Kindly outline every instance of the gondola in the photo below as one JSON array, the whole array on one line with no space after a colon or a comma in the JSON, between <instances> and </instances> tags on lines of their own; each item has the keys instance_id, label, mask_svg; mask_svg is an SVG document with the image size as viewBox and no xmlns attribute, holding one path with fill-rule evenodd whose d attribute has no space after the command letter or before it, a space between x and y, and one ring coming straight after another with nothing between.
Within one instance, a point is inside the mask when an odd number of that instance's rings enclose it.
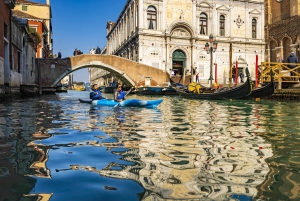
<instances>
[{"instance_id":1,"label":"gondola","mask_svg":"<svg viewBox=\"0 0 300 201\"><path fill-rule=\"evenodd\" d=\"M136 88L135 93L138 95L177 95L177 93L175 89L171 86L166 87L160 86L142 86L144 87L140 87Z\"/></svg>"},{"instance_id":2,"label":"gondola","mask_svg":"<svg viewBox=\"0 0 300 201\"><path fill-rule=\"evenodd\" d=\"M250 74L248 68L246 68L246 75L247 79L246 82L241 85L235 87L229 88L224 88L213 90L214 89L205 90L201 90L201 93L196 93L188 91L186 88L176 88L177 93L181 96L185 98L200 99L220 100L225 99L233 99L247 96L251 93L252 87L251 88Z\"/></svg>"},{"instance_id":3,"label":"gondola","mask_svg":"<svg viewBox=\"0 0 300 201\"><path fill-rule=\"evenodd\" d=\"M270 82L264 86L263 86L259 88L257 88L253 90L252 91L247 97L250 98L261 98L270 96L274 93L275 89L275 85L274 80L273 73L272 71L270 72L271 76L271 82Z\"/></svg>"}]
</instances>

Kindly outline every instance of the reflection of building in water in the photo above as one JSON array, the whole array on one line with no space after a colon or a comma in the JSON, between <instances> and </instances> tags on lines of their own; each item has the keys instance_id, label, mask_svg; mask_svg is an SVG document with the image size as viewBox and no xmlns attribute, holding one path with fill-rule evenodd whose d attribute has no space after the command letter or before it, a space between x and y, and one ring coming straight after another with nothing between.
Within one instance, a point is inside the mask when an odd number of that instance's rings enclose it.
<instances>
[{"instance_id":1,"label":"reflection of building in water","mask_svg":"<svg viewBox=\"0 0 300 201\"><path fill-rule=\"evenodd\" d=\"M131 179L141 184L146 190L143 200L154 199L181 199L185 200L202 198L217 199L228 199L234 196L242 196L255 197L257 193L256 185L262 184L269 170L264 158L272 156L272 151L270 145L265 143L259 136L250 136L236 139L229 136L217 137L219 136L203 136L201 140L190 139L184 140L183 139L164 142L156 140L153 143L150 136L142 141L134 143L121 142L126 138L119 139L119 143L96 143L91 146L121 147L130 148L126 151L118 152L112 152L122 156L122 160L133 162L135 165L127 165L111 163L101 170L97 170L95 167L71 165L70 170L79 170L79 169L96 172L104 176L123 179ZM127 141L129 136L126 136Z\"/></svg>"},{"instance_id":2,"label":"reflection of building in water","mask_svg":"<svg viewBox=\"0 0 300 201\"><path fill-rule=\"evenodd\" d=\"M15 159L11 157L15 154L12 153L13 147L11 143L11 140L5 137L0 137L0 199L3 200L20 200L20 199L24 192L29 192L34 187L36 183L36 179L28 177L26 177L18 172L22 169L27 169L27 158L18 158L18 160L13 160Z\"/></svg>"},{"instance_id":3,"label":"reflection of building in water","mask_svg":"<svg viewBox=\"0 0 300 201\"><path fill-rule=\"evenodd\" d=\"M289 166L286 165L286 163L280 163L272 162L270 165L270 171L267 176L265 181L257 188L261 190L259 195L262 200L272 200L275 196L279 200L299 200L300 194L299 195L300 189L299 180L300 176L299 169L299 157L296 156L295 159L298 161L293 161L294 156L290 158L293 160L289 160Z\"/></svg>"},{"instance_id":4,"label":"reflection of building in water","mask_svg":"<svg viewBox=\"0 0 300 201\"><path fill-rule=\"evenodd\" d=\"M27 175L30 175L38 177L47 178L51 178L50 171L46 166L46 163L48 159L48 153L49 149L43 146L39 146L33 143L34 142L29 142L31 143L28 143L28 149L32 148L35 153L31 156L34 156L34 159L30 165L28 171Z\"/></svg>"},{"instance_id":5,"label":"reflection of building in water","mask_svg":"<svg viewBox=\"0 0 300 201\"><path fill-rule=\"evenodd\" d=\"M259 128L251 122L258 120L256 117L250 117L246 120L239 121L241 111L231 112L227 108L205 102L205 107L202 107L202 114L185 114L180 107L180 113L175 114L167 119L159 120L169 122L162 127L161 123L155 124L159 119L152 120L139 118L140 114L135 116L130 113L130 122L127 117L118 129L120 132L117 143L100 143L99 145L110 147L124 147L129 149L128 151L112 152L123 156L122 160L131 161L136 165L121 165L112 163L102 170L97 170L101 175L116 178L132 179L140 183L147 190L142 200L163 200L167 199L194 200L204 199L213 200L221 200L238 199L238 197L256 197L258 193L257 186L263 183L269 170L265 159L273 155L271 145L266 143L261 137L257 136L254 132L261 132L264 128ZM116 119L110 118L106 122L109 126L103 129L108 133L116 133ZM129 122L134 123L129 126Z\"/></svg>"}]
</instances>

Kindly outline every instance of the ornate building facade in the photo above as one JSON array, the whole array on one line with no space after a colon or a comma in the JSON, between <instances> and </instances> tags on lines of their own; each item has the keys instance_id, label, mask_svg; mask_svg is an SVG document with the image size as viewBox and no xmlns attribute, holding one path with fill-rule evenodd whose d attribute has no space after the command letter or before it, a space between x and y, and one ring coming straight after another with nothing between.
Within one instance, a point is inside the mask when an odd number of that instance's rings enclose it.
<instances>
[{"instance_id":1,"label":"ornate building facade","mask_svg":"<svg viewBox=\"0 0 300 201\"><path fill-rule=\"evenodd\" d=\"M230 68L238 62L238 67L239 71L244 71L246 67L250 67L250 73L254 76L255 68L255 58L258 53L259 62L264 61L265 49L265 36L264 29L265 5L264 0L253 0L249 1L241 0L128 0L116 22L107 22L107 54L116 55L164 70L175 75L190 75L194 68L199 73L200 82L204 84L209 82L210 75L212 67L211 62L211 55L214 64L217 64L217 74L216 72L219 83L225 83L229 81L230 73ZM205 45L209 40L211 33L219 45L213 54L209 55L205 49Z\"/></svg>"},{"instance_id":2,"label":"ornate building facade","mask_svg":"<svg viewBox=\"0 0 300 201\"><path fill-rule=\"evenodd\" d=\"M299 59L299 55L300 33L299 28L300 22L300 0L266 0L266 26L267 50L266 54L267 58L266 60L273 62L285 62L291 52L295 52Z\"/></svg>"}]
</instances>

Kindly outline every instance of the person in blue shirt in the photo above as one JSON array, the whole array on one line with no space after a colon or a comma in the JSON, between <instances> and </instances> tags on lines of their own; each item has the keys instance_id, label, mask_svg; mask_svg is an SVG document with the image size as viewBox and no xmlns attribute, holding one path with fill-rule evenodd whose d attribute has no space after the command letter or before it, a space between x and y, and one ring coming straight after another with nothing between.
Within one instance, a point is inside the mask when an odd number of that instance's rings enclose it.
<instances>
[{"instance_id":1,"label":"person in blue shirt","mask_svg":"<svg viewBox=\"0 0 300 201\"><path fill-rule=\"evenodd\" d=\"M289 70L294 70L292 69L296 67L297 67L298 63L297 65L298 61L298 58L296 57L294 52L291 52L290 56L287 58L287 63L293 63L292 65L288 65L288 67L291 69ZM297 80L299 79L293 76L296 76L296 73L293 71L291 71L290 74L290 75L294 77L290 78L293 80Z\"/></svg>"},{"instance_id":2,"label":"person in blue shirt","mask_svg":"<svg viewBox=\"0 0 300 201\"><path fill-rule=\"evenodd\" d=\"M101 95L103 94L99 91L101 90L98 90L98 86L97 84L93 84L91 90L90 95L90 99L95 100L106 99Z\"/></svg>"},{"instance_id":3,"label":"person in blue shirt","mask_svg":"<svg viewBox=\"0 0 300 201\"><path fill-rule=\"evenodd\" d=\"M125 100L126 95L131 92L131 90L135 87L133 87L128 91L123 91L123 89L122 84L118 84L117 87L114 92L114 99L116 102L120 102L124 100Z\"/></svg>"}]
</instances>

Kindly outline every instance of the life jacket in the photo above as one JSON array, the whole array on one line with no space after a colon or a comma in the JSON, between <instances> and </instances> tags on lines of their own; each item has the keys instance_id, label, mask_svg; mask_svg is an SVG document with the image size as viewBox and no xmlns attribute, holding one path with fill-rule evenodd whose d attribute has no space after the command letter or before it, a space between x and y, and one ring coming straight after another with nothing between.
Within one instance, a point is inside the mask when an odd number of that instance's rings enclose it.
<instances>
[{"instance_id":1,"label":"life jacket","mask_svg":"<svg viewBox=\"0 0 300 201\"><path fill-rule=\"evenodd\" d=\"M118 99L123 99L124 100L125 99L125 95L126 95L124 91L120 91L122 92L118 92L117 100Z\"/></svg>"},{"instance_id":2,"label":"life jacket","mask_svg":"<svg viewBox=\"0 0 300 201\"><path fill-rule=\"evenodd\" d=\"M90 94L90 99L94 100L98 100L98 99L102 98L102 95L100 91L98 90L92 89L92 92Z\"/></svg>"}]
</instances>

